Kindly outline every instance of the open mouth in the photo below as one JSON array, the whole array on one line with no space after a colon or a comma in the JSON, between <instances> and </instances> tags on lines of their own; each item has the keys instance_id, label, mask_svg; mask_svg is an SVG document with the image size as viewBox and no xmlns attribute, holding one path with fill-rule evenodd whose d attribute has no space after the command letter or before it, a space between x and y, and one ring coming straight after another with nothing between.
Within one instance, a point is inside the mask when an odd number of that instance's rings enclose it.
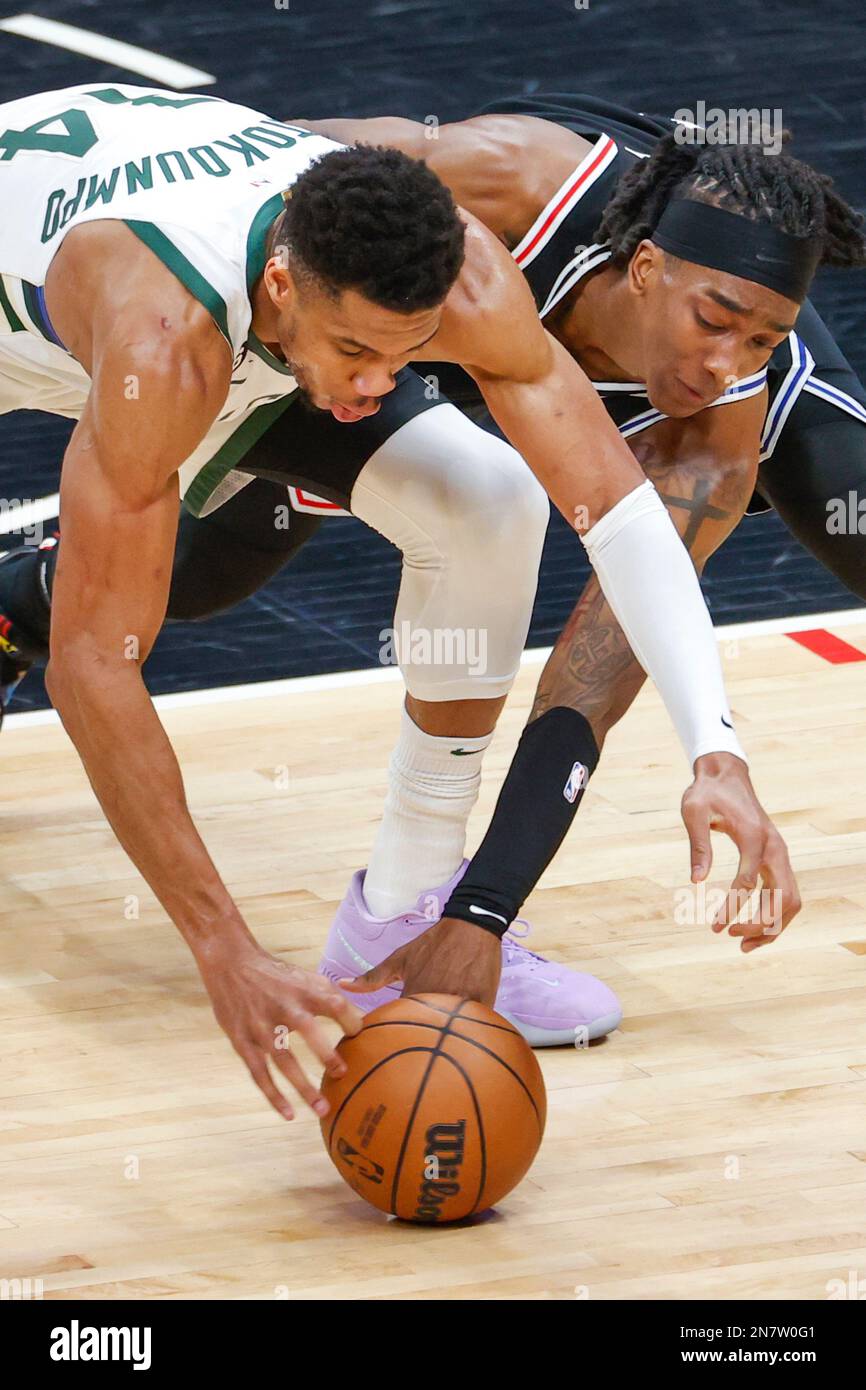
<instances>
[{"instance_id":1,"label":"open mouth","mask_svg":"<svg viewBox=\"0 0 866 1390\"><path fill-rule=\"evenodd\" d=\"M380 402L372 400L366 403L363 409L344 405L332 399L328 407L337 420L344 423L355 422L377 413L380 407Z\"/></svg>"}]
</instances>

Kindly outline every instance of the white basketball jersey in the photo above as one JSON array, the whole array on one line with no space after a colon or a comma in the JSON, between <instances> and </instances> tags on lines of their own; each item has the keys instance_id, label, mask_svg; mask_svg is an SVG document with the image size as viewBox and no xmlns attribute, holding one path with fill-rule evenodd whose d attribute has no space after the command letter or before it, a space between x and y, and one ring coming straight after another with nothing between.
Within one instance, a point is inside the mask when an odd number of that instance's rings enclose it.
<instances>
[{"instance_id":1,"label":"white basketball jersey","mask_svg":"<svg viewBox=\"0 0 866 1390\"><path fill-rule=\"evenodd\" d=\"M264 267L267 232L284 205L281 195L317 157L338 146L324 138L213 96L183 95L131 85L102 86L94 83L37 95L0 105L0 360L0 411L33 407L78 419L91 385L86 373L64 348L47 317L43 289L50 264L68 231L86 221L122 220L208 310L233 352L232 382L221 414L181 471L181 490L190 509L200 513L230 470L283 409L298 387L290 371L251 334L250 288Z\"/></svg>"}]
</instances>

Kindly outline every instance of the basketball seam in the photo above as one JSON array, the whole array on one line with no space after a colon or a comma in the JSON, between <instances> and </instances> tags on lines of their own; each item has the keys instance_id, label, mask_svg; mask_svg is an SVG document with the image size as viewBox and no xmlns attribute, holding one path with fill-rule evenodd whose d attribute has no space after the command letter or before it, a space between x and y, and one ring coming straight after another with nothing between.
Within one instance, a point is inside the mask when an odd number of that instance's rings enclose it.
<instances>
[{"instance_id":1,"label":"basketball seam","mask_svg":"<svg viewBox=\"0 0 866 1390\"><path fill-rule=\"evenodd\" d=\"M453 1018L457 1016L467 1000L462 999L456 1009L447 1015L447 1021L440 1031L440 1037L435 1048L431 1050L430 1061L415 1098L410 1116L405 1128L392 1185L390 1209L393 1215L399 1181L406 1150L411 1132L436 1056L441 1054L442 1043L449 1032ZM423 1004L426 1002L416 996L407 996Z\"/></svg>"},{"instance_id":2,"label":"basketball seam","mask_svg":"<svg viewBox=\"0 0 866 1390\"><path fill-rule=\"evenodd\" d=\"M504 1059L480 1042L457 1032L450 1032L449 1036L455 1039L459 1039L482 1050L506 1069L514 1078L523 1089L535 1113L537 1122L539 1124L539 1111L530 1091L523 1079Z\"/></svg>"},{"instance_id":3,"label":"basketball seam","mask_svg":"<svg viewBox=\"0 0 866 1390\"><path fill-rule=\"evenodd\" d=\"M499 1031L506 1031L514 1036L521 1037L519 1030L506 1024L499 1024L474 1018L468 1015L461 1015L466 1021L477 1025L495 1029ZM385 1020L367 1025L371 1028L407 1024L408 1020L398 1019ZM437 1027L438 1025L411 1020L414 1026L427 1027ZM422 1002L418 996L401 996L400 998L412 999L418 1002ZM438 1012L444 1013L447 1011L437 1009ZM463 1001L467 1002L477 1002L475 1001Z\"/></svg>"},{"instance_id":4,"label":"basketball seam","mask_svg":"<svg viewBox=\"0 0 866 1390\"><path fill-rule=\"evenodd\" d=\"M507 1031L517 1036L522 1036L519 1030L506 1023L499 1024L484 1020L480 1020L464 1015L465 1020L484 1026L497 1029L503 1031ZM448 1015L448 1011L439 1006L429 1004L423 996L401 996L401 997L415 1000L431 1010L444 1014L450 1018L454 1015ZM460 1003L477 1002L473 1000L465 999ZM375 1023L373 1027L384 1026Z\"/></svg>"},{"instance_id":5,"label":"basketball seam","mask_svg":"<svg viewBox=\"0 0 866 1390\"><path fill-rule=\"evenodd\" d=\"M449 1028L446 1035L460 1040L483 1051L506 1069L524 1090L536 1116L536 1120L540 1128L540 1116L538 1106L524 1080L504 1059L480 1041ZM399 1019L401 1020L389 1020L367 1025L370 1030L390 1026L424 1028L441 1032L439 1025ZM461 1015L467 1023L483 1022L471 1018L467 1015Z\"/></svg>"},{"instance_id":6,"label":"basketball seam","mask_svg":"<svg viewBox=\"0 0 866 1390\"><path fill-rule=\"evenodd\" d=\"M344 1109L361 1085L380 1068L395 1058L410 1052L431 1052L432 1049L418 1045L413 1045L398 1050L381 1059L371 1066L358 1080L344 1098L333 1117L328 1136L328 1149L329 1154L332 1146L334 1129Z\"/></svg>"}]
</instances>

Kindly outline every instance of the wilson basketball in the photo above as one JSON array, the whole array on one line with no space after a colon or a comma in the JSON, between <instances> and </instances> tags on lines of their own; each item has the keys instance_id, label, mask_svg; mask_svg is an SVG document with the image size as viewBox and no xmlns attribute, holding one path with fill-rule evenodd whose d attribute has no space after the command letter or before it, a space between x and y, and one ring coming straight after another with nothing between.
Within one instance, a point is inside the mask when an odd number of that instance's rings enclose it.
<instances>
[{"instance_id":1,"label":"wilson basketball","mask_svg":"<svg viewBox=\"0 0 866 1390\"><path fill-rule=\"evenodd\" d=\"M321 1089L332 1107L321 1126L330 1158L348 1185L375 1207L410 1221L436 1223L455 1221L487 1209L507 1195L526 1173L540 1145L546 1117L546 1096L540 1068L526 1041L504 1018L480 1003L447 995L431 994L401 998L370 1012L359 1035L341 1040L338 1049L348 1064L348 1074L337 1080L325 1076Z\"/></svg>"}]
</instances>

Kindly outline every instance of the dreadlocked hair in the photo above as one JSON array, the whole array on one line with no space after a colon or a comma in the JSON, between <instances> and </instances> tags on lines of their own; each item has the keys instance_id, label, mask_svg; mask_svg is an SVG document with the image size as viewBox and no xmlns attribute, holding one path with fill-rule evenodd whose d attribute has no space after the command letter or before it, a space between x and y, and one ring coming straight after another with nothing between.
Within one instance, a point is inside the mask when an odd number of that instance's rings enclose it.
<instances>
[{"instance_id":1,"label":"dreadlocked hair","mask_svg":"<svg viewBox=\"0 0 866 1390\"><path fill-rule=\"evenodd\" d=\"M284 244L293 268L314 279L332 296L351 288L381 307L403 313L433 308L443 301L459 273L464 258L464 227L450 192L423 161L412 159L395 149L362 145L334 150L319 158L298 178L272 233L275 245Z\"/></svg>"},{"instance_id":2,"label":"dreadlocked hair","mask_svg":"<svg viewBox=\"0 0 866 1390\"><path fill-rule=\"evenodd\" d=\"M673 133L661 137L649 158L639 161L621 178L605 210L594 239L610 243L612 264L624 268L642 239L651 238L666 205L676 196L708 203L756 221L761 220L794 237L814 239L822 247L818 264L842 267L866 266L866 240L863 215L853 210L835 190L832 179L784 152L776 152L759 143L701 144L680 142ZM789 131L783 132L783 143L790 139Z\"/></svg>"}]
</instances>

